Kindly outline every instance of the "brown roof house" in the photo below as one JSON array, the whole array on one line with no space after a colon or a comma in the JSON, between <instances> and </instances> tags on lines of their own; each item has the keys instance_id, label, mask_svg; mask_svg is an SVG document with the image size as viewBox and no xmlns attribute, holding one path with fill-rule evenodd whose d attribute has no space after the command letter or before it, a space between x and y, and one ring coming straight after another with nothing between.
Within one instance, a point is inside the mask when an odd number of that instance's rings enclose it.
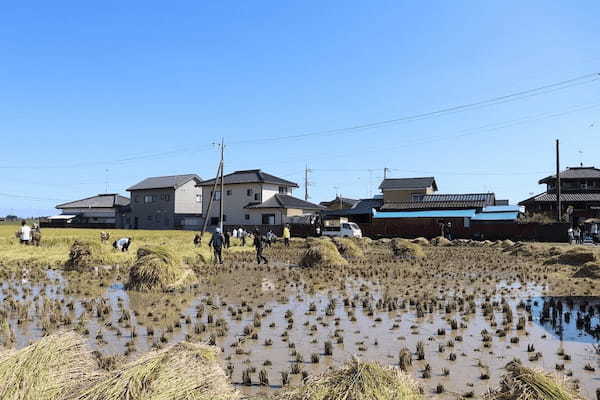
<instances>
[{"instance_id":1,"label":"brown roof house","mask_svg":"<svg viewBox=\"0 0 600 400\"><path fill-rule=\"evenodd\" d=\"M292 190L299 187L297 183L280 178L257 169L252 170L241 170L225 175L223 179L223 194L221 192L221 185L220 178L217 182L217 189L213 192L215 179L208 180L201 183L203 191L203 213L213 227L219 224L220 212L220 200L223 196L223 224L233 226L240 226L283 225L292 217L315 213L325 207L292 196ZM208 206L212 195L213 201L210 213L208 211Z\"/></svg>"},{"instance_id":2,"label":"brown roof house","mask_svg":"<svg viewBox=\"0 0 600 400\"><path fill-rule=\"evenodd\" d=\"M202 226L202 195L201 178L195 174L187 174L185 175L178 175L154 177L147 178L127 189L131 194L131 227L135 229L197 229Z\"/></svg>"},{"instance_id":3,"label":"brown roof house","mask_svg":"<svg viewBox=\"0 0 600 400\"><path fill-rule=\"evenodd\" d=\"M79 226L105 228L122 228L128 225L130 199L126 197L116 194L98 194L98 195L78 200L57 205L56 208L60 210L62 214L50 217L46 220L49 226L62 226L77 227Z\"/></svg>"},{"instance_id":4,"label":"brown roof house","mask_svg":"<svg viewBox=\"0 0 600 400\"><path fill-rule=\"evenodd\" d=\"M571 217L574 222L581 222L588 218L596 218L600 217L600 169L593 167L581 167L572 167L560 172L561 186L561 208L562 214ZM538 183L546 185L546 191L522 201L518 204L525 207L525 211L529 214L536 213L545 214L554 218L557 214L557 180L555 174L539 180Z\"/></svg>"}]
</instances>

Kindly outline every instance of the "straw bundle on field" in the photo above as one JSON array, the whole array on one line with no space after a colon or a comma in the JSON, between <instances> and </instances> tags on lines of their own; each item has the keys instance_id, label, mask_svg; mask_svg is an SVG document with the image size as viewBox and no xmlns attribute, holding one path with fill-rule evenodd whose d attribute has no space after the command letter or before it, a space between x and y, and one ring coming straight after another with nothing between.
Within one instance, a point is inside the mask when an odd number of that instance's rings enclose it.
<instances>
[{"instance_id":1,"label":"straw bundle on field","mask_svg":"<svg viewBox=\"0 0 600 400\"><path fill-rule=\"evenodd\" d=\"M390 247L392 251L393 256L398 258L405 259L413 259L424 258L425 254L423 250L420 245L401 239L393 239L390 243Z\"/></svg>"},{"instance_id":2,"label":"straw bundle on field","mask_svg":"<svg viewBox=\"0 0 600 400\"><path fill-rule=\"evenodd\" d=\"M595 255L592 251L580 248L574 248L562 254L556 255L547 259L544 263L547 264L560 264L567 265L580 266L586 263L595 261L596 259Z\"/></svg>"},{"instance_id":3,"label":"straw bundle on field","mask_svg":"<svg viewBox=\"0 0 600 400\"><path fill-rule=\"evenodd\" d=\"M336 246L329 240L315 240L305 253L300 262L301 266L311 267L328 266L346 265L349 263L340 254Z\"/></svg>"},{"instance_id":4,"label":"straw bundle on field","mask_svg":"<svg viewBox=\"0 0 600 400\"><path fill-rule=\"evenodd\" d=\"M600 264L592 262L589 262L580 267L573 276L576 278L581 278L600 279Z\"/></svg>"},{"instance_id":5,"label":"straw bundle on field","mask_svg":"<svg viewBox=\"0 0 600 400\"><path fill-rule=\"evenodd\" d=\"M359 247L358 243L352 239L348 238L335 238L333 241L338 250L341 255L347 259L360 259L364 258L364 254L363 250Z\"/></svg>"},{"instance_id":6,"label":"straw bundle on field","mask_svg":"<svg viewBox=\"0 0 600 400\"><path fill-rule=\"evenodd\" d=\"M92 245L88 242L81 241L75 240L70 249L69 254L69 258L65 265L65 270L70 271L83 271L90 268L92 265L93 260L92 257L93 253L93 249Z\"/></svg>"},{"instance_id":7,"label":"straw bundle on field","mask_svg":"<svg viewBox=\"0 0 600 400\"><path fill-rule=\"evenodd\" d=\"M429 241L425 238L423 237L419 237L417 238L412 240L411 242L418 245L423 246L427 246L429 245Z\"/></svg>"},{"instance_id":8,"label":"straw bundle on field","mask_svg":"<svg viewBox=\"0 0 600 400\"><path fill-rule=\"evenodd\" d=\"M566 379L538 370L527 368L516 362L511 362L506 367L508 373L503 376L498 389L492 390L484 396L484 400L527 400L531 399L542 400L584 400L574 388L569 387L569 383Z\"/></svg>"},{"instance_id":9,"label":"straw bundle on field","mask_svg":"<svg viewBox=\"0 0 600 400\"><path fill-rule=\"evenodd\" d=\"M413 379L396 368L384 366L375 362L362 362L354 358L343 367L316 377L310 378L304 386L285 391L277 396L276 400L419 400L423 398L417 385Z\"/></svg>"},{"instance_id":10,"label":"straw bundle on field","mask_svg":"<svg viewBox=\"0 0 600 400\"><path fill-rule=\"evenodd\" d=\"M43 338L37 342L18 351L13 351L0 354L0 399L7 400L57 400L72 399L74 394L93 383L99 376L95 361L84 343L84 339L73 332L61 332Z\"/></svg>"},{"instance_id":11,"label":"straw bundle on field","mask_svg":"<svg viewBox=\"0 0 600 400\"><path fill-rule=\"evenodd\" d=\"M451 241L441 236L438 236L431 240L431 245L441 247L451 246Z\"/></svg>"},{"instance_id":12,"label":"straw bundle on field","mask_svg":"<svg viewBox=\"0 0 600 400\"><path fill-rule=\"evenodd\" d=\"M238 394L229 383L225 373L218 363L217 348L205 345L183 342L163 350L149 353L136 361L130 363L120 370L110 373L108 377L82 393L77 400L219 400L234 400L239 398Z\"/></svg>"},{"instance_id":13,"label":"straw bundle on field","mask_svg":"<svg viewBox=\"0 0 600 400\"><path fill-rule=\"evenodd\" d=\"M130 268L129 279L127 285L128 289L145 291L160 290L170 290L182 287L195 281L195 276L191 270L183 267L180 261L172 252L165 248L161 247L145 247L138 250L136 263Z\"/></svg>"}]
</instances>

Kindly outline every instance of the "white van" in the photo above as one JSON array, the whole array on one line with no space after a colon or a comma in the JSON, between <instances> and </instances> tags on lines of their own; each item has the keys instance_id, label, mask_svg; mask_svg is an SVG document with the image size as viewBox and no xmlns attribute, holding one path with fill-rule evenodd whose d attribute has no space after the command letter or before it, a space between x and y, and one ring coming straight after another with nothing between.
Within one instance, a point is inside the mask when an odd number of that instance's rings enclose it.
<instances>
[{"instance_id":1,"label":"white van","mask_svg":"<svg viewBox=\"0 0 600 400\"><path fill-rule=\"evenodd\" d=\"M323 236L336 237L345 237L362 238L362 232L356 223L350 222L341 222L338 224L325 224L322 234Z\"/></svg>"}]
</instances>

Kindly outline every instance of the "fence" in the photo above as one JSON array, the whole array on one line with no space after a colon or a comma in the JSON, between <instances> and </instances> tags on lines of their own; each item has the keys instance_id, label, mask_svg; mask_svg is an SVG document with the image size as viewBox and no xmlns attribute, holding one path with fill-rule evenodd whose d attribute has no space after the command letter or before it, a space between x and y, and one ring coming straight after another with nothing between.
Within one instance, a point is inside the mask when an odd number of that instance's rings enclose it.
<instances>
[{"instance_id":1,"label":"fence","mask_svg":"<svg viewBox=\"0 0 600 400\"><path fill-rule=\"evenodd\" d=\"M359 223L364 236L374 238L397 237L414 238L419 237L432 238L441 235L440 222L451 222L452 227L451 231L453 238L498 240L529 241L552 242L567 242L569 223L555 223L549 224L531 223L519 224L510 222L494 223L472 221L466 227L463 218L446 218L442 219L430 218L414 218L412 219L378 219L370 223Z\"/></svg>"}]
</instances>

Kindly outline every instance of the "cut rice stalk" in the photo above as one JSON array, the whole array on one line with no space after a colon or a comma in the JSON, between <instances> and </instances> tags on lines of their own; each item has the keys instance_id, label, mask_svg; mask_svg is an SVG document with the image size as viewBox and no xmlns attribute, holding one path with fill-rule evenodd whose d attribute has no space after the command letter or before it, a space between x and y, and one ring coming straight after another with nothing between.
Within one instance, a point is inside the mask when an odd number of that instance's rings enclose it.
<instances>
[{"instance_id":1,"label":"cut rice stalk","mask_svg":"<svg viewBox=\"0 0 600 400\"><path fill-rule=\"evenodd\" d=\"M138 360L127 365L121 370L112 373L106 378L79 396L78 400L239 400L239 395L229 383L225 373L218 363L217 349L212 346L184 342L163 350L149 353Z\"/></svg>"}]
</instances>

